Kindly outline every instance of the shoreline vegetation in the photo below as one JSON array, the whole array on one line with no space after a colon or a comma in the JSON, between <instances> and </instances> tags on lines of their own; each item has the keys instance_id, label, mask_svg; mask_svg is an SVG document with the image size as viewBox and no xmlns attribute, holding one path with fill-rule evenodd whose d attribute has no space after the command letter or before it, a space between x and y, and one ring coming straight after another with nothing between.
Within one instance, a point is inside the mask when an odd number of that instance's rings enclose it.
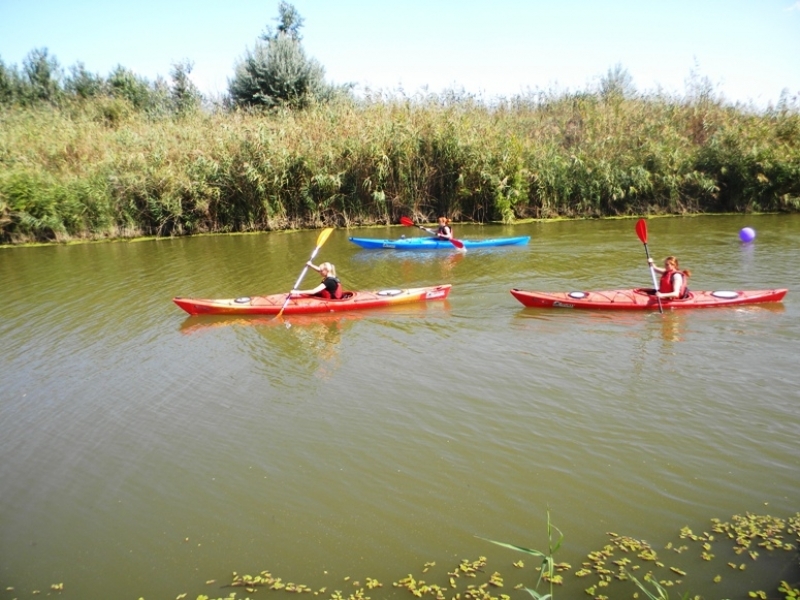
<instances>
[{"instance_id":1,"label":"shoreline vegetation","mask_svg":"<svg viewBox=\"0 0 800 600\"><path fill-rule=\"evenodd\" d=\"M559 96L533 95L487 105L469 96L343 99L302 109L210 111L159 115L138 111L125 98L71 100L64 105L0 106L0 244L171 236L397 223L402 215L430 223L443 213L456 222L516 222L523 219L584 218L645 215L800 211L800 109L786 104L759 114L708 99L630 98L585 93Z\"/></svg>"},{"instance_id":2,"label":"shoreline vegetation","mask_svg":"<svg viewBox=\"0 0 800 600\"><path fill-rule=\"evenodd\" d=\"M0 62L0 245L10 245L392 224L407 216L418 222L433 222L443 214L456 223L516 222L527 219L582 218L720 213L800 212L800 91L791 96L788 90L765 109L724 102L707 78L691 72L684 96L637 91L627 70L618 64L584 91L530 91L507 98L487 99L454 89L438 94L372 91L356 96L352 83L338 86L325 83L323 66L305 54L300 33L304 20L292 5L284 1L278 7L277 27L268 27L236 67L226 95L205 99L191 81L192 62L174 63L169 81L160 77L153 83L120 65L106 77L88 72L81 62L64 71L47 49L32 50L20 68Z\"/></svg>"}]
</instances>

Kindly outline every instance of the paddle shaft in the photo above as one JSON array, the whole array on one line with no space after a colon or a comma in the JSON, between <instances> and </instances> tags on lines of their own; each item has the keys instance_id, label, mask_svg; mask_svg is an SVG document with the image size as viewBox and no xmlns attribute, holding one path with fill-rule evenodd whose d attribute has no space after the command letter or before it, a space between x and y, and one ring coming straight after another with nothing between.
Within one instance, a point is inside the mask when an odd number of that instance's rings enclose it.
<instances>
[{"instance_id":1,"label":"paddle shaft","mask_svg":"<svg viewBox=\"0 0 800 600\"><path fill-rule=\"evenodd\" d=\"M297 280L292 289L294 290L298 288L309 268L308 262L313 262L314 259L322 246L329 236L332 230L330 228L324 230L318 237L316 246ZM281 317L291 297L291 291L287 296L279 312L276 316L276 318Z\"/></svg>"},{"instance_id":2,"label":"paddle shaft","mask_svg":"<svg viewBox=\"0 0 800 600\"><path fill-rule=\"evenodd\" d=\"M292 289L295 290L297 289L304 278L309 268L309 264L306 264L303 269L299 277L295 283ZM318 253L319 247L317 247L312 254L308 262L313 262L316 255Z\"/></svg>"},{"instance_id":3,"label":"paddle shaft","mask_svg":"<svg viewBox=\"0 0 800 600\"><path fill-rule=\"evenodd\" d=\"M299 286L308 270L308 265L306 264L297 280L292 289L297 289L298 285ZM276 318L281 317L284 311L290 300L291 296L291 291L287 296L279 312L277 313ZM309 261L313 261L320 247L316 247L309 260Z\"/></svg>"},{"instance_id":4,"label":"paddle shaft","mask_svg":"<svg viewBox=\"0 0 800 600\"><path fill-rule=\"evenodd\" d=\"M648 263L648 267L650 271L655 293L658 303L660 313L663 313L663 308L661 300L657 294L659 289L657 284L655 272L653 265L650 264L650 257L647 242L647 233L646 222L641 218L637 223L636 228L637 234L644 246Z\"/></svg>"}]
</instances>

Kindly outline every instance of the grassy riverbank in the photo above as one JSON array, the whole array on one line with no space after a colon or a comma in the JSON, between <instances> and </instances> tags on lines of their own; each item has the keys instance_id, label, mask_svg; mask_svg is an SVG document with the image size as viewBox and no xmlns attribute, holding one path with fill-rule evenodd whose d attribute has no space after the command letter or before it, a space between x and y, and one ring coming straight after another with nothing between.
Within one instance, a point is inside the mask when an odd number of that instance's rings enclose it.
<instances>
[{"instance_id":1,"label":"grassy riverbank","mask_svg":"<svg viewBox=\"0 0 800 600\"><path fill-rule=\"evenodd\" d=\"M300 111L257 113L219 111L157 116L143 113L119 97L69 102L63 106L0 107L0 243L159 236L395 222L403 215L429 220L442 213L457 221L512 221L525 218L800 210L800 110L794 103L761 112L726 105L702 95L690 100L656 96L629 98L619 94L525 95L489 106L470 97L384 98L362 101L345 100Z\"/></svg>"}]
</instances>

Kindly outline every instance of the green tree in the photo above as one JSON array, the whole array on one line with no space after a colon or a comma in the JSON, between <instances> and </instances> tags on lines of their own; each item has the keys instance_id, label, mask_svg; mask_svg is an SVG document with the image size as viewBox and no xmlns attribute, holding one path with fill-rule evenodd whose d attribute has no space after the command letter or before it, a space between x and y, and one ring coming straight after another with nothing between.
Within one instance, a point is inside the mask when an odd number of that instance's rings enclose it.
<instances>
[{"instance_id":1,"label":"green tree","mask_svg":"<svg viewBox=\"0 0 800 600\"><path fill-rule=\"evenodd\" d=\"M307 57L301 43L300 28L304 20L290 3L281 2L279 9L278 26L274 32L270 27L256 43L253 51L247 50L244 59L236 65L234 78L229 81L229 93L234 104L242 106L260 106L270 108L284 106L303 108L316 101L325 101L332 98L336 90L324 82L324 69L318 61Z\"/></svg>"},{"instance_id":2,"label":"green tree","mask_svg":"<svg viewBox=\"0 0 800 600\"><path fill-rule=\"evenodd\" d=\"M60 66L55 57L51 57L45 47L30 52L23 61L23 74L26 80L23 90L23 96L30 102L42 101L47 102L56 102L61 94L60 76Z\"/></svg>"},{"instance_id":3,"label":"green tree","mask_svg":"<svg viewBox=\"0 0 800 600\"><path fill-rule=\"evenodd\" d=\"M635 97L637 92L631 76L629 72L619 63L607 71L606 75L601 78L599 89L601 97L606 100L613 98L626 99L631 99Z\"/></svg>"},{"instance_id":4,"label":"green tree","mask_svg":"<svg viewBox=\"0 0 800 600\"><path fill-rule=\"evenodd\" d=\"M90 73L85 67L84 63L80 62L70 67L70 73L66 78L64 87L66 92L83 99L87 99L97 97L103 94L104 90L104 81L102 77L98 75Z\"/></svg>"},{"instance_id":5,"label":"green tree","mask_svg":"<svg viewBox=\"0 0 800 600\"><path fill-rule=\"evenodd\" d=\"M153 105L152 91L149 82L144 78L138 76L128 69L119 64L110 75L107 82L110 93L112 97L122 98L130 102L132 106L138 110L146 110Z\"/></svg>"},{"instance_id":6,"label":"green tree","mask_svg":"<svg viewBox=\"0 0 800 600\"><path fill-rule=\"evenodd\" d=\"M171 72L172 85L170 89L170 97L174 111L179 114L187 114L197 109L202 101L202 95L198 89L189 77L194 66L192 62L188 60L184 60L173 64Z\"/></svg>"},{"instance_id":7,"label":"green tree","mask_svg":"<svg viewBox=\"0 0 800 600\"><path fill-rule=\"evenodd\" d=\"M17 99L21 86L21 78L16 66L7 67L0 58L0 104L9 105L13 103Z\"/></svg>"},{"instance_id":8,"label":"green tree","mask_svg":"<svg viewBox=\"0 0 800 600\"><path fill-rule=\"evenodd\" d=\"M277 39L279 36L284 35L298 41L302 39L299 32L300 28L303 26L304 20L294 6L282 0L279 6L279 16L274 20L278 21L277 31L273 31L269 26L261 37L265 41Z\"/></svg>"}]
</instances>

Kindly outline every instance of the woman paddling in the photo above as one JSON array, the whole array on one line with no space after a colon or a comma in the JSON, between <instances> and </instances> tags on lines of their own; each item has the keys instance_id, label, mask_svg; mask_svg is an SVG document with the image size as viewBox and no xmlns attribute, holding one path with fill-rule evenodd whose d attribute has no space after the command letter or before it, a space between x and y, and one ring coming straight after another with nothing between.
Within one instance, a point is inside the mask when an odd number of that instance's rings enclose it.
<instances>
[{"instance_id":1,"label":"woman paddling","mask_svg":"<svg viewBox=\"0 0 800 600\"><path fill-rule=\"evenodd\" d=\"M438 228L436 234L439 239L453 240L452 228L450 226L450 220L446 217L443 216L438 218Z\"/></svg>"},{"instance_id":2,"label":"woman paddling","mask_svg":"<svg viewBox=\"0 0 800 600\"><path fill-rule=\"evenodd\" d=\"M292 290L290 295L307 295L330 299L340 299L344 296L342 286L339 280L336 276L335 266L328 262L324 262L317 266L308 260L307 266L319 272L323 278L321 283L313 289L307 290Z\"/></svg>"},{"instance_id":3,"label":"woman paddling","mask_svg":"<svg viewBox=\"0 0 800 600\"><path fill-rule=\"evenodd\" d=\"M673 256L669 256L665 259L663 268L655 266L652 258L648 258L649 264L653 270L661 275L659 287L656 292L656 296L662 299L678 299L688 297L688 290L687 286L690 275L690 271L686 270L680 270L678 259Z\"/></svg>"}]
</instances>

